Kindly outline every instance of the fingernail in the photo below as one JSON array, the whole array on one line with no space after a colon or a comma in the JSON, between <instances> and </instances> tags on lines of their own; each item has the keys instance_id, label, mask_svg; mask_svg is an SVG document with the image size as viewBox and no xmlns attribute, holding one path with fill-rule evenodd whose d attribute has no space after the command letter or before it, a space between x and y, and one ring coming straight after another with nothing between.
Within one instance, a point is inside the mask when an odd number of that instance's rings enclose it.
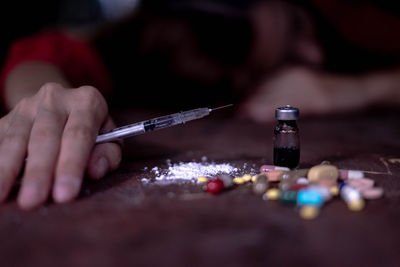
<instances>
[{"instance_id":1,"label":"fingernail","mask_svg":"<svg viewBox=\"0 0 400 267\"><path fill-rule=\"evenodd\" d=\"M109 169L109 165L107 160L105 157L101 157L97 162L95 165L95 167L94 174L96 176L92 178L99 179L103 177L104 177Z\"/></svg>"},{"instance_id":2,"label":"fingernail","mask_svg":"<svg viewBox=\"0 0 400 267\"><path fill-rule=\"evenodd\" d=\"M79 192L79 191L81 184L81 180L75 177L67 176L60 176L56 181L54 192L53 196L55 201L61 203L67 202L73 199Z\"/></svg>"}]
</instances>

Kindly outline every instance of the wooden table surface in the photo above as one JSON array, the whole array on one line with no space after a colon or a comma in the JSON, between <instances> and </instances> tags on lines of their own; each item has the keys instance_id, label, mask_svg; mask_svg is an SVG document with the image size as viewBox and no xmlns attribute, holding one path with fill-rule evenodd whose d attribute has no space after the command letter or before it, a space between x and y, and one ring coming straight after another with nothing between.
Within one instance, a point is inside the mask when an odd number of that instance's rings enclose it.
<instances>
[{"instance_id":1,"label":"wooden table surface","mask_svg":"<svg viewBox=\"0 0 400 267\"><path fill-rule=\"evenodd\" d=\"M205 155L210 162L225 163L240 167L245 163L256 168L272 162L272 124L264 125L233 119L228 112L222 112L197 121L126 140L123 162L121 168L100 181L86 181L79 200L65 205L55 205L50 202L43 207L33 211L20 211L16 205L14 197L0 207L0 266L231 266L400 266L400 124L399 111L367 114L358 114L321 118L300 119L299 124L301 135L301 167L308 167L327 160L341 168L380 172L369 177L385 190L384 198L367 202L365 209L359 212L350 212L340 198L333 200L325 205L317 219L309 221L300 218L296 207L275 202L267 202L250 193L250 185L244 185L215 196L202 192L201 187L193 182L164 185L140 182L142 178L154 178L153 167L166 168L168 158L172 163L198 161ZM156 115L127 110L116 114L120 125Z\"/></svg>"}]
</instances>

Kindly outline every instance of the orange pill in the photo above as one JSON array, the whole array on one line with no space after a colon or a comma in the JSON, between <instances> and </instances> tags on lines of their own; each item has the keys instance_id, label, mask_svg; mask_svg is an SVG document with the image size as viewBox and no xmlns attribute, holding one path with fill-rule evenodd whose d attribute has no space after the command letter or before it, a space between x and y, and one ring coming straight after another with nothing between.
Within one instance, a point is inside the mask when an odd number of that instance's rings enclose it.
<instances>
[{"instance_id":1,"label":"orange pill","mask_svg":"<svg viewBox=\"0 0 400 267\"><path fill-rule=\"evenodd\" d=\"M271 171L263 173L264 174L268 177L268 181L271 182L279 182L281 179L283 171Z\"/></svg>"}]
</instances>

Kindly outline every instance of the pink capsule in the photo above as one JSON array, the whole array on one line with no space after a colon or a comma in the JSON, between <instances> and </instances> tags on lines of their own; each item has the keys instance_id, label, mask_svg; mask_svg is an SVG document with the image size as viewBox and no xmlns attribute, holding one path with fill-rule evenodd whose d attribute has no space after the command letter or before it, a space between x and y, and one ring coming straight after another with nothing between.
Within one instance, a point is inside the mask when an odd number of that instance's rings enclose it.
<instances>
[{"instance_id":1,"label":"pink capsule","mask_svg":"<svg viewBox=\"0 0 400 267\"><path fill-rule=\"evenodd\" d=\"M364 177L364 173L362 171L354 170L345 170L339 169L339 178L343 180L350 179L357 179L362 178Z\"/></svg>"},{"instance_id":2,"label":"pink capsule","mask_svg":"<svg viewBox=\"0 0 400 267\"><path fill-rule=\"evenodd\" d=\"M260 168L260 172L266 172L278 170L285 171L290 171L290 169L286 167L277 166L273 165L262 165Z\"/></svg>"}]
</instances>

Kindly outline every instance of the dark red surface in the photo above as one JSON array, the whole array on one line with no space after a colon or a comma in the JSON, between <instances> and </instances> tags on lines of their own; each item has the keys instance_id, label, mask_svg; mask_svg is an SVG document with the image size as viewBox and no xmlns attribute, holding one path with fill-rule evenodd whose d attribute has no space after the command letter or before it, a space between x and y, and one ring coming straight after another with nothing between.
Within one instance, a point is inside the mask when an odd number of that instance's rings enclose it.
<instances>
[{"instance_id":1,"label":"dark red surface","mask_svg":"<svg viewBox=\"0 0 400 267\"><path fill-rule=\"evenodd\" d=\"M300 120L299 124L301 136L301 167L309 167L326 160L342 169L358 169L382 173L367 175L385 189L385 198L367 202L366 207L362 212L350 212L343 201L337 199L324 206L319 217L311 222L301 219L295 207L274 202L267 202L250 193L251 185L246 185L214 195L206 194L199 185L188 183L167 185L143 184L140 179L155 177L150 169L155 166L165 169L167 158L173 162L199 160L205 155L209 161L226 162L241 167L245 163L258 169L262 164L272 164L272 139L273 125L259 125L244 121L233 120L228 113L220 112L198 121L129 139L126 143L124 161L120 169L100 181L87 181L78 200L68 205L55 205L50 202L40 209L28 212L19 210L13 198L0 208L0 266L230 266L400 266L400 161L396 160L400 158L400 125L399 112L370 115L358 115ZM116 114L120 125L161 114L144 114L129 111Z\"/></svg>"}]
</instances>

